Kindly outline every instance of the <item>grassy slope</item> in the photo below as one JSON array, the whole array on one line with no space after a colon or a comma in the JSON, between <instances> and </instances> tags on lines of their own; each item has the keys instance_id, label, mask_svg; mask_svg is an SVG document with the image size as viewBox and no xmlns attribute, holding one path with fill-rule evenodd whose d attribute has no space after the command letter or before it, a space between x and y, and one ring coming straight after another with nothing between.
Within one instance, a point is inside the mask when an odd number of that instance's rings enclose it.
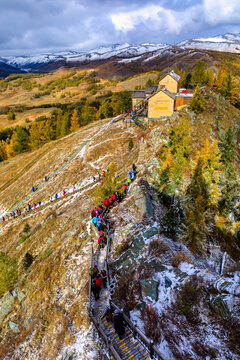
<instances>
[{"instance_id":1,"label":"grassy slope","mask_svg":"<svg viewBox=\"0 0 240 360\"><path fill-rule=\"evenodd\" d=\"M1 335L3 339L0 346L0 358L8 353L12 354L20 341L23 345L21 357L25 359L55 359L62 346L76 342L74 333L78 331L88 331L88 319L86 311L88 270L91 238L96 238L95 234L86 230L89 219L89 213L94 203L89 194L92 178L100 170L106 169L113 159L122 171L126 171L137 158L138 154L138 138L141 132L137 127L121 130L121 123L114 124L105 129L107 121L105 120L88 126L67 137L49 144L38 150L27 154L23 154L0 165L1 184L10 184L1 191L1 209L8 209L27 194L30 190L31 183L37 185L49 171L54 171L84 140L96 135L89 144L88 152L85 156L86 163L83 162L84 153L79 153L55 178L51 179L41 191L35 193L30 202L48 199L48 196L60 191L68 185L78 184L81 190L73 196L69 196L43 207L39 210L25 215L1 228L0 239L0 250L8 253L11 257L16 256L19 261L19 281L15 287L16 291L22 289L26 295L23 302L15 301L14 308L2 325ZM21 266L23 257L27 251L37 258L26 273ZM19 244L19 235L27 222L31 227L30 235L24 243ZM14 334L14 342L8 327L9 320L15 321L19 326L20 334ZM134 140L135 146L132 152L128 152L128 143L131 136ZM46 258L47 252L51 254ZM90 338L86 342L91 343ZM12 358L17 356L15 352Z\"/></svg>"}]
</instances>

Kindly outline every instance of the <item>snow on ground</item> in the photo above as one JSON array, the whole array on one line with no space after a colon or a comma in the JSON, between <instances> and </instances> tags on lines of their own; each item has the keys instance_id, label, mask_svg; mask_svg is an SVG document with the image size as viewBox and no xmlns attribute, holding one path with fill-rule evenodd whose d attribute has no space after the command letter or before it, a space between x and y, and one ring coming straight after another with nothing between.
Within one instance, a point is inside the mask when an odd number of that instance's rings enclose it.
<instances>
[{"instance_id":1,"label":"snow on ground","mask_svg":"<svg viewBox=\"0 0 240 360\"><path fill-rule=\"evenodd\" d=\"M95 358L97 359L97 352L95 343L95 339L93 338L92 331L92 327L90 326L89 330L83 330L75 334L75 342L73 345L67 346L62 350L60 355L57 358L57 360L67 359L90 360L91 360Z\"/></svg>"}]
</instances>

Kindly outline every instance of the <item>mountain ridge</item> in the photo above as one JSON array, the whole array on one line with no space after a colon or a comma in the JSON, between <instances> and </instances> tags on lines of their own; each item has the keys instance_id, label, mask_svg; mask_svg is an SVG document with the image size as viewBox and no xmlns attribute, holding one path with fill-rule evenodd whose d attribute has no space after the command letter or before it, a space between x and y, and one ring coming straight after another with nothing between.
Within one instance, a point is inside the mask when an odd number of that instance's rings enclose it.
<instances>
[{"instance_id":1,"label":"mountain ridge","mask_svg":"<svg viewBox=\"0 0 240 360\"><path fill-rule=\"evenodd\" d=\"M213 37L188 39L175 44L169 44L161 43L155 44L151 43L135 44L126 43L101 46L85 52L84 51L72 50L61 51L36 55L11 56L1 57L0 62L1 66L10 66L18 70L27 72L32 71L48 71L50 65L53 70L57 69L62 66L73 66L82 65L102 61L117 60L118 62L145 61L143 62L149 61L159 56L167 55L164 53L176 51L183 52L187 50L210 50L224 52L236 53L240 52L240 34L232 34L228 33L223 35L217 35Z\"/></svg>"}]
</instances>

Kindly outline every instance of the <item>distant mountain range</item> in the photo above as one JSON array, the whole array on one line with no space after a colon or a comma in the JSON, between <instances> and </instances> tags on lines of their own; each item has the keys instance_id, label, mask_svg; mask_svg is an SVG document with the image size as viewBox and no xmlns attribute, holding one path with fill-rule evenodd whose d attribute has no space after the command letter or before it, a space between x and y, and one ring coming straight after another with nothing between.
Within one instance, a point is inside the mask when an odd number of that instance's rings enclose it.
<instances>
[{"instance_id":1,"label":"distant mountain range","mask_svg":"<svg viewBox=\"0 0 240 360\"><path fill-rule=\"evenodd\" d=\"M126 64L136 61L145 62L150 62L157 58L165 58L174 54L187 54L191 49L202 50L210 50L235 53L240 53L240 34L226 34L208 38L199 38L186 40L174 45L164 44L150 44L150 43L135 45L127 43L108 46L103 46L86 52L70 51L66 51L30 56L18 56L4 57L0 58L0 76L4 77L11 73L16 72L42 71L42 72L55 70L63 66L80 66L103 62L107 60L114 60L121 64Z\"/></svg>"}]
</instances>

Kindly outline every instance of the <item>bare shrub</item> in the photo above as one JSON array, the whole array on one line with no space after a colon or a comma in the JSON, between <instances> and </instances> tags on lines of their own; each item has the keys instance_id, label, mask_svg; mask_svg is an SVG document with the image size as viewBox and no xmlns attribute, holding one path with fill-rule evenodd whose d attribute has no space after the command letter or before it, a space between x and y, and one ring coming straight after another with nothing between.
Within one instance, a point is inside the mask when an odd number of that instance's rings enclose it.
<instances>
[{"instance_id":1,"label":"bare shrub","mask_svg":"<svg viewBox=\"0 0 240 360\"><path fill-rule=\"evenodd\" d=\"M201 279L199 278L195 275L193 275L190 279L190 280L185 282L185 283L181 288L178 294L177 299L177 306L179 313L180 313L184 314L189 323L195 324L199 321L198 312L196 309L200 302L203 292L203 287L201 283Z\"/></svg>"},{"instance_id":2,"label":"bare shrub","mask_svg":"<svg viewBox=\"0 0 240 360\"><path fill-rule=\"evenodd\" d=\"M132 243L132 239L131 237L127 237L117 248L116 251L116 255L119 257L121 254L129 249Z\"/></svg>"},{"instance_id":3,"label":"bare shrub","mask_svg":"<svg viewBox=\"0 0 240 360\"><path fill-rule=\"evenodd\" d=\"M187 254L183 251L176 253L173 255L172 262L172 266L176 268L178 268L181 263L183 262L187 262L191 264L193 264L192 260L189 256L185 255Z\"/></svg>"},{"instance_id":4,"label":"bare shrub","mask_svg":"<svg viewBox=\"0 0 240 360\"><path fill-rule=\"evenodd\" d=\"M145 310L144 317L144 328L146 336L150 338L156 343L158 343L159 342L161 337L160 324L159 317L157 311L154 309L152 305L147 305Z\"/></svg>"},{"instance_id":5,"label":"bare shrub","mask_svg":"<svg viewBox=\"0 0 240 360\"><path fill-rule=\"evenodd\" d=\"M240 263L238 262L234 262L236 263L231 264L226 267L225 266L224 273L224 274L238 272L236 271L240 271Z\"/></svg>"},{"instance_id":6,"label":"bare shrub","mask_svg":"<svg viewBox=\"0 0 240 360\"><path fill-rule=\"evenodd\" d=\"M138 278L139 279L143 280L144 279L148 279L152 278L154 274L154 270L152 266L147 263L144 263L139 266L137 270Z\"/></svg>"},{"instance_id":7,"label":"bare shrub","mask_svg":"<svg viewBox=\"0 0 240 360\"><path fill-rule=\"evenodd\" d=\"M163 240L157 239L153 239L149 244L148 248L148 252L149 256L156 257L158 257L165 253L169 250L169 245L165 242Z\"/></svg>"},{"instance_id":8,"label":"bare shrub","mask_svg":"<svg viewBox=\"0 0 240 360\"><path fill-rule=\"evenodd\" d=\"M126 310L129 311L133 310L137 304L139 298L141 294L141 291L140 286L138 281L134 279L133 274L129 273L128 273L123 276L119 280L115 289L115 292L113 296L113 300Z\"/></svg>"}]
</instances>

